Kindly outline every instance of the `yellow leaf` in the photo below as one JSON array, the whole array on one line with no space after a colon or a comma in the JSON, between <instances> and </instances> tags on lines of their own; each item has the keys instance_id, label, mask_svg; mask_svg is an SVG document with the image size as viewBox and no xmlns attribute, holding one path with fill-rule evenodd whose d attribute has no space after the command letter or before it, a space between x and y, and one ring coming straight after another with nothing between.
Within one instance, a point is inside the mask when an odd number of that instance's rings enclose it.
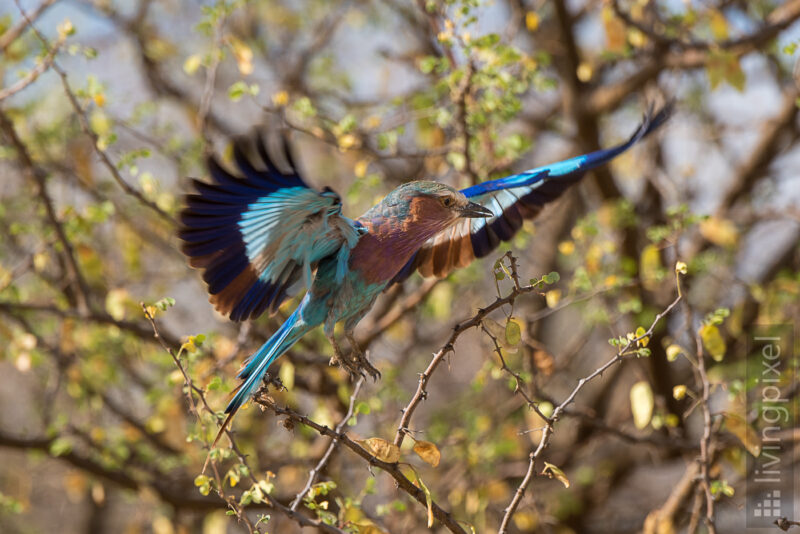
<instances>
[{"instance_id":1,"label":"yellow leaf","mask_svg":"<svg viewBox=\"0 0 800 534\"><path fill-rule=\"evenodd\" d=\"M727 39L729 35L728 27L728 23L724 15L719 10L713 10L711 13L710 23L710 28L713 36L716 40L721 41Z\"/></svg>"},{"instance_id":2,"label":"yellow leaf","mask_svg":"<svg viewBox=\"0 0 800 534\"><path fill-rule=\"evenodd\" d=\"M117 321L121 321L125 316L125 305L128 299L128 291L122 287L117 289L113 289L108 292L106 296L105 307L106 311L111 317Z\"/></svg>"},{"instance_id":3,"label":"yellow leaf","mask_svg":"<svg viewBox=\"0 0 800 534\"><path fill-rule=\"evenodd\" d=\"M287 91L277 91L272 97L272 101L275 106L282 107L288 104L289 98Z\"/></svg>"},{"instance_id":4,"label":"yellow leaf","mask_svg":"<svg viewBox=\"0 0 800 534\"><path fill-rule=\"evenodd\" d=\"M420 458L433 467L437 467L440 461L441 456L440 452L434 443L426 441L417 441L412 449Z\"/></svg>"},{"instance_id":5,"label":"yellow leaf","mask_svg":"<svg viewBox=\"0 0 800 534\"><path fill-rule=\"evenodd\" d=\"M194 74L198 70L202 63L202 57L198 54L194 54L187 57L183 65L183 69L186 74L190 76Z\"/></svg>"},{"instance_id":6,"label":"yellow leaf","mask_svg":"<svg viewBox=\"0 0 800 534\"><path fill-rule=\"evenodd\" d=\"M609 6L605 6L602 11L602 18L605 30L607 47L609 51L619 53L625 51L626 39L626 28L625 23L614 14L613 9Z\"/></svg>"},{"instance_id":7,"label":"yellow leaf","mask_svg":"<svg viewBox=\"0 0 800 534\"><path fill-rule=\"evenodd\" d=\"M593 68L589 63L585 62L581 62L577 68L576 75L579 80L585 83L591 80L593 73Z\"/></svg>"},{"instance_id":8,"label":"yellow leaf","mask_svg":"<svg viewBox=\"0 0 800 534\"><path fill-rule=\"evenodd\" d=\"M648 382L644 381L639 381L633 385L630 391L630 400L634 423L637 429L644 429L649 423L652 417L654 405L654 399L652 390Z\"/></svg>"},{"instance_id":9,"label":"yellow leaf","mask_svg":"<svg viewBox=\"0 0 800 534\"><path fill-rule=\"evenodd\" d=\"M647 38L643 32L635 28L628 28L628 40L633 47L639 48L643 47L647 42Z\"/></svg>"},{"instance_id":10,"label":"yellow leaf","mask_svg":"<svg viewBox=\"0 0 800 534\"><path fill-rule=\"evenodd\" d=\"M700 335L704 345L713 359L718 362L723 360L726 350L726 344L718 328L713 325L705 325L700 328Z\"/></svg>"},{"instance_id":11,"label":"yellow leaf","mask_svg":"<svg viewBox=\"0 0 800 534\"><path fill-rule=\"evenodd\" d=\"M705 220L700 223L700 232L707 240L719 246L728 248L735 247L738 241L739 235L738 228L729 220L712 217Z\"/></svg>"},{"instance_id":12,"label":"yellow leaf","mask_svg":"<svg viewBox=\"0 0 800 534\"><path fill-rule=\"evenodd\" d=\"M362 178L366 175L369 164L369 160L363 159L358 161L355 165L354 169L354 173L357 178Z\"/></svg>"},{"instance_id":13,"label":"yellow leaf","mask_svg":"<svg viewBox=\"0 0 800 534\"><path fill-rule=\"evenodd\" d=\"M706 66L706 71L709 79L709 83L712 90L716 89L723 80L740 92L744 90L746 82L746 75L741 67L739 56L731 52L721 51L716 51L711 54Z\"/></svg>"},{"instance_id":14,"label":"yellow leaf","mask_svg":"<svg viewBox=\"0 0 800 534\"><path fill-rule=\"evenodd\" d=\"M661 275L660 271L662 266L661 261L660 252L657 246L650 244L643 248L640 258L640 276L645 289L652 290L657 287Z\"/></svg>"},{"instance_id":15,"label":"yellow leaf","mask_svg":"<svg viewBox=\"0 0 800 534\"><path fill-rule=\"evenodd\" d=\"M279 377L284 386L291 391L294 387L295 379L295 368L293 364L289 360L285 360L282 364L279 373Z\"/></svg>"},{"instance_id":16,"label":"yellow leaf","mask_svg":"<svg viewBox=\"0 0 800 534\"><path fill-rule=\"evenodd\" d=\"M725 429L738 438L745 448L753 457L759 457L762 446L761 440L757 432L748 424L746 420L737 414L725 413Z\"/></svg>"},{"instance_id":17,"label":"yellow leaf","mask_svg":"<svg viewBox=\"0 0 800 534\"><path fill-rule=\"evenodd\" d=\"M75 29L73 25L69 19L64 19L57 27L58 35L59 33L59 38L63 39L70 35L75 34Z\"/></svg>"},{"instance_id":18,"label":"yellow leaf","mask_svg":"<svg viewBox=\"0 0 800 534\"><path fill-rule=\"evenodd\" d=\"M667 359L670 363L676 360L680 354L685 353L684 349L680 346L676 344L672 344L667 347L666 352Z\"/></svg>"},{"instance_id":19,"label":"yellow leaf","mask_svg":"<svg viewBox=\"0 0 800 534\"><path fill-rule=\"evenodd\" d=\"M352 523L356 526L358 534L386 534L386 533L369 520L367 520L357 523Z\"/></svg>"},{"instance_id":20,"label":"yellow leaf","mask_svg":"<svg viewBox=\"0 0 800 534\"><path fill-rule=\"evenodd\" d=\"M566 256L571 255L575 250L575 245L573 241L562 241L558 246L558 251L562 254Z\"/></svg>"},{"instance_id":21,"label":"yellow leaf","mask_svg":"<svg viewBox=\"0 0 800 534\"><path fill-rule=\"evenodd\" d=\"M556 289L545 292L545 297L548 308L552 308L556 307L561 298L561 290Z\"/></svg>"},{"instance_id":22,"label":"yellow leaf","mask_svg":"<svg viewBox=\"0 0 800 534\"><path fill-rule=\"evenodd\" d=\"M539 15L533 11L528 11L525 18L526 27L529 31L534 32L539 27L540 19Z\"/></svg>"},{"instance_id":23,"label":"yellow leaf","mask_svg":"<svg viewBox=\"0 0 800 534\"><path fill-rule=\"evenodd\" d=\"M36 271L41 271L45 269L50 262L50 259L48 254L44 252L40 252L33 255L33 265Z\"/></svg>"},{"instance_id":24,"label":"yellow leaf","mask_svg":"<svg viewBox=\"0 0 800 534\"><path fill-rule=\"evenodd\" d=\"M382 120L380 116L376 115L371 115L365 119L364 124L365 128L370 129L376 128L381 125Z\"/></svg>"},{"instance_id":25,"label":"yellow leaf","mask_svg":"<svg viewBox=\"0 0 800 534\"><path fill-rule=\"evenodd\" d=\"M338 137L338 142L339 148L343 151L355 147L359 146L359 138L352 134L346 134Z\"/></svg>"},{"instance_id":26,"label":"yellow leaf","mask_svg":"<svg viewBox=\"0 0 800 534\"><path fill-rule=\"evenodd\" d=\"M98 136L102 137L107 135L111 132L113 124L112 120L103 112L99 110L94 110L91 114L89 118L90 127Z\"/></svg>"},{"instance_id":27,"label":"yellow leaf","mask_svg":"<svg viewBox=\"0 0 800 534\"><path fill-rule=\"evenodd\" d=\"M643 532L647 534L677 534L674 525L670 516L663 517L660 509L650 512L646 518L644 524Z\"/></svg>"},{"instance_id":28,"label":"yellow leaf","mask_svg":"<svg viewBox=\"0 0 800 534\"><path fill-rule=\"evenodd\" d=\"M380 438L374 437L363 440L357 441L365 450L380 460L389 463L395 463L399 461L400 457L400 450L396 445Z\"/></svg>"},{"instance_id":29,"label":"yellow leaf","mask_svg":"<svg viewBox=\"0 0 800 534\"><path fill-rule=\"evenodd\" d=\"M552 477L560 481L566 488L570 488L570 482L563 471L558 467L551 463L544 461L544 468L542 474L550 473Z\"/></svg>"},{"instance_id":30,"label":"yellow leaf","mask_svg":"<svg viewBox=\"0 0 800 534\"><path fill-rule=\"evenodd\" d=\"M427 526L429 529L433 526L434 518L432 506L432 497L430 491L419 476L417 476L416 481L425 494L428 514L428 521Z\"/></svg>"},{"instance_id":31,"label":"yellow leaf","mask_svg":"<svg viewBox=\"0 0 800 534\"><path fill-rule=\"evenodd\" d=\"M589 274L593 274L599 271L603 255L603 250L596 244L589 247L584 256L586 269Z\"/></svg>"},{"instance_id":32,"label":"yellow leaf","mask_svg":"<svg viewBox=\"0 0 800 534\"><path fill-rule=\"evenodd\" d=\"M251 48L245 43L236 37L230 36L228 38L228 42L233 52L240 73L245 76L250 75L253 71L253 53Z\"/></svg>"},{"instance_id":33,"label":"yellow leaf","mask_svg":"<svg viewBox=\"0 0 800 534\"><path fill-rule=\"evenodd\" d=\"M637 345L643 347L647 347L649 341L649 337L645 336L646 330L641 326L639 326L635 333L636 338L642 338L637 341Z\"/></svg>"}]
</instances>

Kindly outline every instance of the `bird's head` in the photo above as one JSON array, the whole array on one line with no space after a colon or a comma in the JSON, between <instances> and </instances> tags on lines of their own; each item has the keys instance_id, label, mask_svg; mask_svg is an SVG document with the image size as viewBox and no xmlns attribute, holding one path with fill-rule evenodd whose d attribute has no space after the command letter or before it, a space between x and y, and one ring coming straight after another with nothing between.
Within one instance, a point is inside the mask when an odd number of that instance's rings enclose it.
<instances>
[{"instance_id":1,"label":"bird's head","mask_svg":"<svg viewBox=\"0 0 800 534\"><path fill-rule=\"evenodd\" d=\"M401 219L406 228L416 228L429 231L434 233L445 229L463 218L482 218L494 216L492 212L479 204L469 201L466 196L457 190L445 184L429 181L415 181L403 184L390 193L383 201L384 206L393 210Z\"/></svg>"}]
</instances>

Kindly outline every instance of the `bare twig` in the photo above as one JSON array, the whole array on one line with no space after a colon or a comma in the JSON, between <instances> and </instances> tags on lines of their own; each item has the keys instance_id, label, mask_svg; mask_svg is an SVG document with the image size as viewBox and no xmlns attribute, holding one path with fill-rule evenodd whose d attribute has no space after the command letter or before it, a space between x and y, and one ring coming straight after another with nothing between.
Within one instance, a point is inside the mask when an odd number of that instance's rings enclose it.
<instances>
[{"instance_id":1,"label":"bare twig","mask_svg":"<svg viewBox=\"0 0 800 534\"><path fill-rule=\"evenodd\" d=\"M454 344L460 335L471 328L480 326L484 318L494 311L508 304L512 304L520 295L527 294L535 291L539 288L538 284L519 287L514 287L506 297L499 297L492 303L485 308L480 309L472 318L455 326L446 344L434 354L432 360L420 376L417 389L407 406L403 410L403 414L398 426L394 441L395 445L400 446L404 440L405 435L409 430L410 422L414 412L419 405L427 396L426 387L432 375L445 356L454 351Z\"/></svg>"},{"instance_id":2,"label":"bare twig","mask_svg":"<svg viewBox=\"0 0 800 534\"><path fill-rule=\"evenodd\" d=\"M163 219L173 225L177 224L173 217L161 209L153 202L147 199L143 195L124 180L116 166L111 160L106 151L99 146L99 139L97 135L91 128L85 111L81 106L69 83L67 74L54 59L51 66L58 75L69 101L77 115L82 131L92 140L93 148L114 179L126 194L130 195L147 208L154 211ZM20 0L14 0L20 12L28 21L32 29L47 51L52 51L47 40L38 30L33 22L25 12L20 4Z\"/></svg>"},{"instance_id":3,"label":"bare twig","mask_svg":"<svg viewBox=\"0 0 800 534\"><path fill-rule=\"evenodd\" d=\"M55 57L66 39L66 35L62 34L47 53L45 57L41 59L37 65L25 76L12 85L4 89L0 90L0 102L23 90L37 80L39 76L51 67Z\"/></svg>"},{"instance_id":4,"label":"bare twig","mask_svg":"<svg viewBox=\"0 0 800 534\"><path fill-rule=\"evenodd\" d=\"M623 347L619 349L616 355L589 375L579 380L577 385L563 402L555 408L551 417L545 419L546 425L536 449L529 454L529 461L528 468L509 505L506 509L498 531L499 534L505 534L516 511L535 473L535 465L536 461L548 444L554 430L554 425L568 405L572 403L579 392L590 381L601 375L612 366L622 361L625 356L629 354L630 349L645 337L651 337L656 326L665 316L669 314L680 301L682 297L678 284L678 296L666 309L657 315L646 332L642 335L629 340Z\"/></svg>"},{"instance_id":5,"label":"bare twig","mask_svg":"<svg viewBox=\"0 0 800 534\"><path fill-rule=\"evenodd\" d=\"M26 16L23 17L16 25L0 35L0 52L4 52L25 30L31 22L37 20L45 11L48 8L59 0L43 0L41 4L34 10Z\"/></svg>"},{"instance_id":6,"label":"bare twig","mask_svg":"<svg viewBox=\"0 0 800 534\"><path fill-rule=\"evenodd\" d=\"M700 455L699 459L700 473L699 481L705 498L705 505L706 513L704 521L709 534L715 534L716 530L714 520L714 500L711 490L709 470L711 462L711 453L712 423L709 403L710 385L705 365L705 357L699 331L695 335L695 341L697 353L697 372L702 388L700 403L703 419L703 432L700 442Z\"/></svg>"},{"instance_id":7,"label":"bare twig","mask_svg":"<svg viewBox=\"0 0 800 534\"><path fill-rule=\"evenodd\" d=\"M220 13L216 22L214 29L214 46L211 63L206 73L206 78L198 112L198 124L201 135L205 142L204 150L208 155L211 149L211 145L207 129L207 120L211 106L217 76L217 72L222 56L222 52L221 48L223 37L223 33L226 17Z\"/></svg>"},{"instance_id":8,"label":"bare twig","mask_svg":"<svg viewBox=\"0 0 800 534\"><path fill-rule=\"evenodd\" d=\"M338 437L334 437L328 447L326 451L317 464L309 473L309 476L305 486L296 496L290 505L290 510L296 510L302 500L311 489L317 478L326 465L339 443ZM341 434L348 421L352 416L354 411L356 399L365 380L363 376L356 382L353 392L350 397L349 407L346 413L337 425L334 430L336 434Z\"/></svg>"},{"instance_id":9,"label":"bare twig","mask_svg":"<svg viewBox=\"0 0 800 534\"><path fill-rule=\"evenodd\" d=\"M17 151L17 155L24 169L36 186L38 195L45 207L47 218L56 233L59 243L63 249L64 266L69 281L74 290L74 295L79 314L83 317L89 313L90 306L88 285L82 273L76 258L72 244L68 239L62 223L57 215L55 205L47 190L46 183L46 173L35 164L26 146L19 137L12 122L4 113L0 110L0 127Z\"/></svg>"}]
</instances>

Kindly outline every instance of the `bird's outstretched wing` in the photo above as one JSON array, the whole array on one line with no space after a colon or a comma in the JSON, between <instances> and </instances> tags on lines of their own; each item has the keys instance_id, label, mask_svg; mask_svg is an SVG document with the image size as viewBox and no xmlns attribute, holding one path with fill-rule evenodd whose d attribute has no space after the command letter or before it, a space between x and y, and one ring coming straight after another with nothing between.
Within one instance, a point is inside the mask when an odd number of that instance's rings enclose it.
<instances>
[{"instance_id":1,"label":"bird's outstretched wing","mask_svg":"<svg viewBox=\"0 0 800 534\"><path fill-rule=\"evenodd\" d=\"M424 276L444 277L457 268L465 267L475 259L486 256L502 242L510 240L522 225L524 220L536 217L545 205L559 197L565 190L582 178L587 171L609 161L661 126L670 116L672 105L668 104L656 113L648 112L642 123L628 141L612 148L601 150L492 181L484 182L461 191L470 201L478 203L491 210L495 215L489 218L465 218L449 229L428 240L396 276L392 282L401 282L417 270Z\"/></svg>"},{"instance_id":2,"label":"bird's outstretched wing","mask_svg":"<svg viewBox=\"0 0 800 534\"><path fill-rule=\"evenodd\" d=\"M243 143L234 143L233 159L242 177L237 177L226 171L213 156L207 160L212 182L193 181L197 193L186 195L186 206L179 217L183 226L178 235L184 242L182 248L192 266L203 269L203 278L208 285L210 300L218 311L235 320L255 318L268 309L273 313L286 298L299 290L304 280L309 287L313 271L320 260L333 254L341 254L343 262L363 231L354 221L342 216L340 196L328 188L320 192L308 186L297 172L285 141L283 145L290 172L281 172L270 157L260 136L256 145L261 162L257 167L247 156Z\"/></svg>"}]
</instances>

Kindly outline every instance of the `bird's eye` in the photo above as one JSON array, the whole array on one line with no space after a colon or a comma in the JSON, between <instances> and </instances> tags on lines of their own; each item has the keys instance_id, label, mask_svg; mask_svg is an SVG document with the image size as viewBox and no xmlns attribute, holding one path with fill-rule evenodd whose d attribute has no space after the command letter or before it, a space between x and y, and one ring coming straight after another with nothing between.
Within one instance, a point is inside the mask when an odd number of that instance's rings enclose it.
<instances>
[{"instance_id":1,"label":"bird's eye","mask_svg":"<svg viewBox=\"0 0 800 534\"><path fill-rule=\"evenodd\" d=\"M442 197L440 201L443 206L447 208L451 208L455 203L455 199L452 197L448 196L446 197Z\"/></svg>"}]
</instances>

